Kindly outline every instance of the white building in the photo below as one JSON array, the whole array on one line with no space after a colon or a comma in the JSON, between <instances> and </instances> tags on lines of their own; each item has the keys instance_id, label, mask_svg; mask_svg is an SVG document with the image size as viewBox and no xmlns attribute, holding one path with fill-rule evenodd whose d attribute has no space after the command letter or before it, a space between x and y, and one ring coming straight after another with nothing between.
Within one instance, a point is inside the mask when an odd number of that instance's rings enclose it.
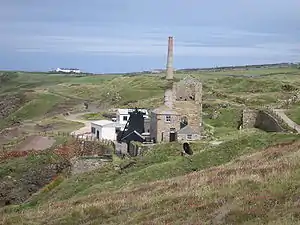
<instances>
[{"instance_id":1,"label":"white building","mask_svg":"<svg viewBox=\"0 0 300 225\"><path fill-rule=\"evenodd\" d=\"M116 115L116 124L117 122L116 128L117 126L120 130L124 130L126 124L129 119L130 115L129 113L135 111L135 109L118 109ZM140 111L144 113L144 118L149 118L148 111L145 109L137 109Z\"/></svg>"},{"instance_id":2,"label":"white building","mask_svg":"<svg viewBox=\"0 0 300 225\"><path fill-rule=\"evenodd\" d=\"M70 68L58 68L54 71L58 72L67 73L80 73L82 72L78 69Z\"/></svg>"},{"instance_id":3,"label":"white building","mask_svg":"<svg viewBox=\"0 0 300 225\"><path fill-rule=\"evenodd\" d=\"M116 118L113 118L113 121L107 120L103 120L95 121L91 122L91 130L92 136L98 139L103 139L115 141L117 137L117 133L120 131L123 131L130 116L130 114L129 113L134 111L136 109L118 109L116 114ZM137 109L140 111L144 113L144 118L149 118L147 109Z\"/></svg>"},{"instance_id":4,"label":"white building","mask_svg":"<svg viewBox=\"0 0 300 225\"><path fill-rule=\"evenodd\" d=\"M104 139L114 141L116 140L116 123L108 120L98 120L100 121L95 121L91 122L91 128L92 136L97 138L98 139Z\"/></svg>"}]
</instances>

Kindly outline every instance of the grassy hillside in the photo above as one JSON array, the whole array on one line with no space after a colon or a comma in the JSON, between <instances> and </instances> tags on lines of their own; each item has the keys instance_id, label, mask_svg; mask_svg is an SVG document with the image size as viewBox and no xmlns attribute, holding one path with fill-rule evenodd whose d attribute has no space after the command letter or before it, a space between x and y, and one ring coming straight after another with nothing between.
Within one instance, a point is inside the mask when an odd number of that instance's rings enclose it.
<instances>
[{"instance_id":1,"label":"grassy hillside","mask_svg":"<svg viewBox=\"0 0 300 225\"><path fill-rule=\"evenodd\" d=\"M73 176L60 176L33 196L25 204L8 206L0 209L0 224L176 224L300 224L299 197L300 169L299 158L300 136L296 134L265 133L254 129L241 131L237 130L242 110L246 107L259 107L266 105L277 107L280 102L292 97L300 84L300 70L295 68L281 69L269 69L208 72L188 72L189 75L203 82L203 118L205 131L210 134L210 139L191 144L194 156L182 157L180 154L182 146L176 143L160 145L139 157L123 160L119 159L95 171ZM83 115L81 119L102 119L105 111L114 107L137 107L154 108L162 103L164 90L168 83L162 77L146 75L129 76L115 75L105 75L81 77L73 77L56 74L20 73L13 73L9 79L7 75L0 82L0 96L6 96L0 100L0 109L7 114L0 122L0 127L8 126L17 121L28 123L29 131L35 124L42 128L48 128L68 132L81 126L81 124L68 121L61 115L64 111L81 110L85 101L93 106L93 111ZM38 174L45 168L52 168L59 159L51 154L40 158L31 156L0 163L0 178L11 176L18 180L31 169ZM287 113L291 118L300 123L298 116L299 104L293 104ZM188 74L180 72L175 73L176 78L183 78ZM18 106L10 108L1 107L13 103ZM130 164L128 168L120 169Z\"/></svg>"},{"instance_id":2,"label":"grassy hillside","mask_svg":"<svg viewBox=\"0 0 300 225\"><path fill-rule=\"evenodd\" d=\"M140 107L153 108L161 104L163 100L163 93L165 88L168 84L161 76L139 75L134 76L126 75L98 75L82 77L75 77L56 74L22 73L17 72L1 74L6 77L0 84L0 94L12 95L18 92L24 96L26 101L12 110L14 110L7 119L7 125L14 118L21 121L28 119L37 119L50 113L52 116L67 111L71 111L79 106L83 109L83 102L87 101L96 106L100 106L104 110L109 107ZM203 98L205 103L211 104L218 103L227 103L235 107L228 110L236 110L236 107L255 107L263 105L276 105L293 95L294 91L284 89L284 85L288 85L292 87L297 88L300 84L300 70L295 68L290 68L284 69L268 69L241 71L205 72L193 72L186 74L179 72L174 75L179 79L187 75L192 76L202 81L204 93ZM250 78L249 75L256 75Z\"/></svg>"},{"instance_id":3,"label":"grassy hillside","mask_svg":"<svg viewBox=\"0 0 300 225\"><path fill-rule=\"evenodd\" d=\"M197 219L206 225L213 219L220 220L220 224L255 224L259 221L265 222L280 221L290 222L294 225L292 218L297 215L297 207L291 204L297 202L294 198L300 193L297 184L300 180L298 175L299 165L299 142L272 147L262 151L261 150L273 144L289 142L300 139L297 135L269 134L259 132L225 142L218 146L210 146L199 143L192 146L196 153L189 160L181 157L179 153L180 148L177 144L160 146L142 157L135 159L136 164L121 173L114 170L112 164L97 171L64 179L61 184L45 191L34 197L28 203L18 207L11 206L1 211L2 220L7 224L131 224L144 224L151 221L175 224L195 223ZM285 214L287 202L289 204L290 214ZM129 220L125 218L130 211L132 215ZM42 211L43 217L39 216Z\"/></svg>"}]
</instances>

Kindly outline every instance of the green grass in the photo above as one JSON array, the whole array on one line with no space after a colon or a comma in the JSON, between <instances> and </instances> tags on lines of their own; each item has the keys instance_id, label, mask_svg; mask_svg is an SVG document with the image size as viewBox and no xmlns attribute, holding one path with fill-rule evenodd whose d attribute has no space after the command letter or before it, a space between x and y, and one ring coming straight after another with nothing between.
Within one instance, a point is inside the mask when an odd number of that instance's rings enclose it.
<instances>
[{"instance_id":1,"label":"green grass","mask_svg":"<svg viewBox=\"0 0 300 225\"><path fill-rule=\"evenodd\" d=\"M16 116L22 119L32 119L37 118L45 112L52 110L55 114L55 108L59 106L63 107L65 101L70 100L81 105L83 101L87 101L102 105L108 105L114 107L131 107L154 108L160 105L163 101L163 95L165 87L169 84L161 76L140 75L131 76L113 75L98 75L79 77L66 76L59 74L31 73L19 72L12 74L11 79L6 84L1 86L1 93L7 93L12 92L17 90L22 92L32 90L45 91L44 96L37 95L28 103L16 112ZM267 69L214 72L197 71L188 74L199 79L203 82L204 98L208 102L216 100L226 101L236 105L245 105L251 107L257 107L263 105L276 105L279 100L287 99L292 93L282 90L282 84L289 84L295 86L299 86L300 82L299 75L299 69L292 68ZM225 75L236 74L243 75L254 74L263 75L256 78L251 78L229 77ZM186 77L186 73L178 72L174 75L178 78ZM40 107L41 103L45 98L45 107ZM91 115L91 117L101 118L96 115ZM28 116L29 112L32 116ZM38 110L31 110L34 108Z\"/></svg>"},{"instance_id":2,"label":"green grass","mask_svg":"<svg viewBox=\"0 0 300 225\"><path fill-rule=\"evenodd\" d=\"M103 115L102 113L86 113L88 114L84 114L82 117L83 119L88 120L101 120L106 119Z\"/></svg>"},{"instance_id":3,"label":"green grass","mask_svg":"<svg viewBox=\"0 0 300 225\"><path fill-rule=\"evenodd\" d=\"M207 129L213 131L213 139L224 141L218 145L214 145L207 141L201 141L191 144L194 155L187 158L180 156L182 146L176 143L156 146L153 150L133 159L117 160L95 171L59 179L50 184L25 204L10 207L0 210L0 217L6 218L7 224L76 224L80 222L84 224L141 224L146 221L168 221L172 224L185 224L188 220L193 225L201 218L216 217L221 207L218 201L236 205L225 217L222 224L248 224L268 224L291 224L292 217L299 217L297 207L290 207L294 201L290 199L299 196L299 167L288 172L276 175L269 171L263 182L257 181L255 169L260 166L261 173L268 169L271 162L275 163L274 170L280 170L284 164L270 160L249 168L248 164L235 166L240 169L243 165L254 173L239 175L243 178L236 183L229 179L239 179L229 166L240 163L240 157L263 151L253 162L260 162L268 152L261 150L273 144L300 140L299 135L266 133L254 129L250 131L238 131L237 129L241 115L241 110L246 106L255 108L264 105L276 105L279 100L288 99L294 92L284 90L282 85L287 84L297 87L300 83L300 70L292 69L270 69L211 72L192 72L190 74L203 82L204 100L212 106L203 109L204 113L203 119ZM27 119L40 120L43 125L52 125L58 130L72 129L79 124L69 123L60 117L42 118L50 111L69 99L80 102L86 100L111 107L136 107L154 108L162 103L164 90L168 83L160 77L142 75L132 76L111 75L107 76L67 77L59 75L31 74L24 73L16 75L10 80L7 87L23 90L33 89L42 94L33 94L31 100L11 115L23 120ZM23 158L5 162L0 169L0 177L8 175L13 170L15 177L31 167L34 168L48 160L43 158ZM228 175L222 177L228 181L213 188L215 178L220 178L219 173L211 174L209 169L218 166L225 168ZM257 196L262 192L273 196L271 200L259 200L247 203L247 196ZM295 122L300 121L298 105L294 105L287 113ZM84 119L102 119L102 113L85 114ZM132 166L120 172L114 169L115 164L122 166L134 161ZM258 75L257 78L228 77L229 74L244 75ZM289 166L297 154L283 159ZM219 108L217 103L230 103L227 108ZM219 111L216 119L209 118L214 110ZM177 78L183 78L187 73L175 73ZM282 200L279 205L273 205L273 199ZM198 207L190 207L188 201L193 201ZM257 208L259 213L250 211L251 207ZM67 140L57 138L57 143L62 143ZM284 207L291 209L285 214ZM44 212L43 217L39 216L38 212ZM204 182L205 179L212 182L209 184ZM191 179L197 173L198 178ZM269 156L276 157L280 153ZM57 208L62 203L63 208ZM180 209L173 210L173 206ZM132 215L129 219L125 215ZM5 87L5 92L10 89Z\"/></svg>"},{"instance_id":4,"label":"green grass","mask_svg":"<svg viewBox=\"0 0 300 225\"><path fill-rule=\"evenodd\" d=\"M290 119L291 119L296 123L299 125L300 125L300 103L296 103L298 104L295 104L288 109L286 113L286 115L290 117Z\"/></svg>"},{"instance_id":5,"label":"green grass","mask_svg":"<svg viewBox=\"0 0 300 225\"><path fill-rule=\"evenodd\" d=\"M291 141L300 139L300 136L289 134L270 134L262 132L242 135L232 140L227 141L217 146L211 146L204 143L194 144L192 146L195 153L191 158L192 162L180 156L181 145L177 144L169 144L158 146L152 151L143 156L137 158L135 166L131 167L124 173L120 174L109 165L102 169L92 172L72 177L66 180L59 186L51 192L46 195L38 196L35 200L43 202L67 199L77 196L84 196L100 192L122 188L129 187L136 184L164 179L182 175L195 171L202 170L209 167L221 165L231 161L244 154L252 153L257 151L272 144Z\"/></svg>"},{"instance_id":6,"label":"green grass","mask_svg":"<svg viewBox=\"0 0 300 225\"><path fill-rule=\"evenodd\" d=\"M15 117L19 120L24 120L36 118L40 117L44 115L49 111L57 104L63 101L61 97L50 94L38 94L37 97L27 103L18 110L11 115L10 117Z\"/></svg>"},{"instance_id":7,"label":"green grass","mask_svg":"<svg viewBox=\"0 0 300 225\"><path fill-rule=\"evenodd\" d=\"M29 171L32 168L38 168L44 164L52 164L56 163L62 159L58 156L50 152L46 152L48 153L37 155L31 154L26 157L16 158L0 162L0 179L2 179L6 176L10 176L16 179L21 178L24 173Z\"/></svg>"},{"instance_id":8,"label":"green grass","mask_svg":"<svg viewBox=\"0 0 300 225\"><path fill-rule=\"evenodd\" d=\"M62 116L55 116L53 117L47 118L40 120L42 121L37 122L38 125L46 127L50 127L54 132L70 132L80 128L83 127L83 124L78 122L75 122L67 120Z\"/></svg>"},{"instance_id":9,"label":"green grass","mask_svg":"<svg viewBox=\"0 0 300 225\"><path fill-rule=\"evenodd\" d=\"M167 144L159 146L152 151L136 159L136 164L120 174L109 165L99 170L57 181L49 186L46 191L42 191L29 202L21 206L8 208L6 212L12 214L21 210L23 217L20 221L29 219L28 214L32 221L41 221L37 224L42 223L42 218L37 216L37 209L41 210L46 207L49 215L56 215L53 224L73 224L84 218L86 222L110 223L115 224L125 223L121 218L129 207L125 202L135 201L129 204L136 205L137 211L128 223L138 224L151 219L156 208L160 208L159 213L156 212L157 219L168 214L170 221L185 221L192 218L185 215L205 217L218 209L218 204L212 202L223 200L226 204L231 202L237 206L245 199L243 207L232 208L226 218L227 223L242 224L249 219L257 222L257 218L245 213L250 210L256 201L257 207L255 212L263 214L256 215L261 219L270 220L269 216L262 213L268 209L266 203L270 197L283 202L276 206L281 207L291 197L296 197L299 189L296 182L300 178L297 170L284 176L271 179L266 183L257 183L246 178L240 180L236 178L236 182L225 182L223 185L204 183L200 175L198 180L191 174L186 177L182 176L191 172L200 171L229 163L240 163L240 156L252 154L273 144L290 142L294 140L300 140L299 136L291 134L270 134L259 132L251 135L246 134L237 139L225 142L218 146L209 146L204 143L196 143L192 145L195 154L190 157L191 161L180 156L180 146L176 144ZM208 175L207 179L230 179L225 173L235 175L231 168L227 170L221 170L213 176ZM15 221L22 214L16 214L6 218L9 221ZM65 205L62 214L56 209L56 205ZM144 194L147 199L137 203L134 196L138 196L142 199ZM85 204L84 213L78 210L77 205ZM255 196L267 196L267 200L261 199L255 200ZM254 201L247 204L246 199L250 197ZM106 196L105 203L97 203ZM119 211L114 205L121 207L123 211ZM92 201L96 205L89 205ZM240 200L235 197L240 195ZM263 158L257 158L254 162ZM172 209L178 207L178 211ZM168 181L169 177L174 179ZM210 173L208 169L205 173ZM213 189L210 185L215 185ZM176 195L170 194L178 192Z\"/></svg>"}]
</instances>

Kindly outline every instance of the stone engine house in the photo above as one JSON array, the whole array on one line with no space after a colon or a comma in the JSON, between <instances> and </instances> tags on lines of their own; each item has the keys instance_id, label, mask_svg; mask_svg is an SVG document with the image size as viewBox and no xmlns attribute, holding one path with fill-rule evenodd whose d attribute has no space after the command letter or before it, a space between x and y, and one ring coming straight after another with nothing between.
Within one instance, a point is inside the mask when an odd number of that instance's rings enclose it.
<instances>
[{"instance_id":1,"label":"stone engine house","mask_svg":"<svg viewBox=\"0 0 300 225\"><path fill-rule=\"evenodd\" d=\"M177 83L173 82L173 70L169 70L172 68L173 56L173 38L169 37L167 72L166 78L171 84L169 89L165 90L164 101L163 105L153 110L151 114L150 134L153 141L158 143L162 142L187 141L199 140L201 138L202 124L202 84L197 80L193 78L186 78Z\"/></svg>"}]
</instances>

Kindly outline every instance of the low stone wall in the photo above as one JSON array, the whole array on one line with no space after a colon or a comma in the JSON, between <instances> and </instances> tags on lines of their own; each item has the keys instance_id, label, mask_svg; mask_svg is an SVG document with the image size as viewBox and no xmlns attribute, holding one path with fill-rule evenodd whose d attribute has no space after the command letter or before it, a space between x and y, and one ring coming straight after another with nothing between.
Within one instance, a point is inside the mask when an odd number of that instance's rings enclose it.
<instances>
[{"instance_id":1,"label":"low stone wall","mask_svg":"<svg viewBox=\"0 0 300 225\"><path fill-rule=\"evenodd\" d=\"M128 149L128 153L131 157L135 157L140 155L144 152L152 149L155 145L156 144L145 144L137 142L131 142L129 145Z\"/></svg>"},{"instance_id":2,"label":"low stone wall","mask_svg":"<svg viewBox=\"0 0 300 225\"><path fill-rule=\"evenodd\" d=\"M284 132L285 130L286 129L282 128L276 118L275 118L271 115L268 113L263 111L259 111L257 115L256 121L254 127L258 128L267 132Z\"/></svg>"},{"instance_id":3,"label":"low stone wall","mask_svg":"<svg viewBox=\"0 0 300 225\"><path fill-rule=\"evenodd\" d=\"M242 127L243 129L247 129L255 127L256 119L258 114L258 110L249 109L245 109L244 111L243 109L242 116Z\"/></svg>"},{"instance_id":4,"label":"low stone wall","mask_svg":"<svg viewBox=\"0 0 300 225\"><path fill-rule=\"evenodd\" d=\"M71 169L71 173L72 175L79 174L95 170L100 168L104 166L104 165L110 161L106 160L105 160L98 157L92 157L88 158L82 157L78 157L70 160L71 164L72 164Z\"/></svg>"},{"instance_id":5,"label":"low stone wall","mask_svg":"<svg viewBox=\"0 0 300 225\"><path fill-rule=\"evenodd\" d=\"M103 155L112 154L113 152L113 147L99 141L77 141L80 146L80 149L79 156L84 156L95 155L99 156Z\"/></svg>"},{"instance_id":6,"label":"low stone wall","mask_svg":"<svg viewBox=\"0 0 300 225\"><path fill-rule=\"evenodd\" d=\"M243 129L256 128L263 130L267 132L282 132L286 131L280 124L280 123L277 118L273 117L269 112L268 114L268 110L248 109L244 109L242 115L242 127Z\"/></svg>"}]
</instances>

